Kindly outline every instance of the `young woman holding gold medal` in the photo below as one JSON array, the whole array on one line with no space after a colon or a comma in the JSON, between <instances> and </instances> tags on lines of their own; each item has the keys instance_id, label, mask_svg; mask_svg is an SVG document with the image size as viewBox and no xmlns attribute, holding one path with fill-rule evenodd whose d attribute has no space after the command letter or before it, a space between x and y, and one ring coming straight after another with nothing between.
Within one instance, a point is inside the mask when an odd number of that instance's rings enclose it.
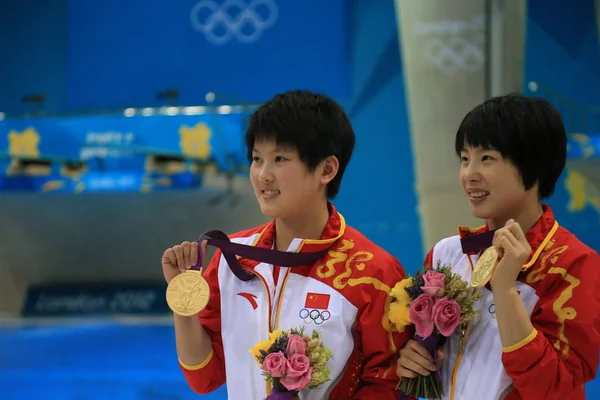
<instances>
[{"instance_id":1,"label":"young woman holding gold medal","mask_svg":"<svg viewBox=\"0 0 600 400\"><path fill-rule=\"evenodd\" d=\"M599 364L600 334L600 256L557 223L549 206L540 201L552 194L565 165L567 140L563 123L557 111L545 100L514 95L507 95L488 100L467 114L457 132L455 147L460 160L460 180L473 215L486 221L484 226L474 229L458 227L459 235L440 240L428 254L424 265L448 264L480 293L481 297L476 304L480 316L465 326L461 326L440 350L441 361L437 367L428 352L413 339L401 350L397 366L397 376L413 378L418 374L427 375L440 367L446 400L585 400L585 383L594 379Z\"/></svg>"},{"instance_id":2,"label":"young woman holding gold medal","mask_svg":"<svg viewBox=\"0 0 600 400\"><path fill-rule=\"evenodd\" d=\"M343 174L353 152L355 137L348 118L339 105L327 97L304 91L291 91L277 96L257 109L250 118L246 141L251 162L250 179L262 212L274 219L271 223L227 236L216 231L208 232L209 243L219 247L203 275L199 273L202 237L196 242L185 242L166 250L162 259L164 277L168 283L167 300L174 312L177 352L183 373L190 387L198 393L208 393L226 383L229 399L260 400L274 397L275 388L267 382L251 351L259 343L267 341L278 331L302 327L306 335L317 333L323 336L323 343L333 356L327 361L328 379L318 386L296 391L283 398L299 397L303 400L344 399L365 399L395 400L397 379L394 372L397 352L409 337L393 332L384 315L389 288L406 276L399 262L346 223L341 215L329 201L337 195ZM298 380L315 379L317 371L299 370ZM288 380L288 389L304 387Z\"/></svg>"}]
</instances>

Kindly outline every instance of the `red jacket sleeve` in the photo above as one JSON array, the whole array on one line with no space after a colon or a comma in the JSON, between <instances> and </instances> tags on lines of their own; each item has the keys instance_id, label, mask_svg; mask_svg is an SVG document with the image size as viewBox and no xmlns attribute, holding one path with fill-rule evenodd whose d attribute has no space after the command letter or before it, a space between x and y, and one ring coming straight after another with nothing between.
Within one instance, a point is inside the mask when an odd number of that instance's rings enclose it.
<instances>
[{"instance_id":1,"label":"red jacket sleeve","mask_svg":"<svg viewBox=\"0 0 600 400\"><path fill-rule=\"evenodd\" d=\"M370 286L371 290L367 294L371 299L358 317L357 326L357 332L364 360L364 366L361 374L357 392L354 397L355 400L396 400L398 395L395 389L398 383L398 378L395 371L398 352L411 337L406 333L400 334L392 330L386 313L387 303L390 299L386 292L374 286ZM381 276L376 278L390 288L405 277L405 271L396 259L392 258L387 263L387 268L382 269Z\"/></svg>"},{"instance_id":2,"label":"red jacket sleeve","mask_svg":"<svg viewBox=\"0 0 600 400\"><path fill-rule=\"evenodd\" d=\"M226 379L225 374L225 367L223 347L221 332L220 293L218 281L218 266L221 255L221 251L217 250L203 275L207 282L210 288L210 297L207 307L198 314L203 327L211 339L212 345L212 350L207 359L198 365L192 366L185 365L180 362L181 369L189 386L194 392L204 394L211 392L215 390L225 383Z\"/></svg>"},{"instance_id":3,"label":"red jacket sleeve","mask_svg":"<svg viewBox=\"0 0 600 400\"><path fill-rule=\"evenodd\" d=\"M600 256L596 253L590 252L580 256L566 269L560 263L560 259L546 271L544 279L549 279L550 286L545 296L539 300L532 314L532 323L535 329L529 337L513 346L504 349L502 360L507 374L512 378L515 389L521 399L544 400L585 399L584 384L594 379L599 364L600 336L600 293L598 289L600 270Z\"/></svg>"},{"instance_id":4,"label":"red jacket sleeve","mask_svg":"<svg viewBox=\"0 0 600 400\"><path fill-rule=\"evenodd\" d=\"M433 262L433 252L434 248L432 247L427 254L424 261L423 265L423 269L427 269L426 270L430 269L434 267Z\"/></svg>"}]
</instances>

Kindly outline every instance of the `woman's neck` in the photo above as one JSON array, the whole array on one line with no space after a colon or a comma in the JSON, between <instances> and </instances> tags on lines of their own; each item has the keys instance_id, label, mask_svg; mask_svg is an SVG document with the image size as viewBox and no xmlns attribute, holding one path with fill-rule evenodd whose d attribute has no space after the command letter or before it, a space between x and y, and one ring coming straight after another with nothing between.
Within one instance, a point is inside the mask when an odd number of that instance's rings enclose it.
<instances>
[{"instance_id":1,"label":"woman's neck","mask_svg":"<svg viewBox=\"0 0 600 400\"><path fill-rule=\"evenodd\" d=\"M303 215L292 218L277 218L275 222L276 236L276 248L282 251L286 251L289 247L292 241L296 238L317 240L321 238L323 231L329 220L329 209L326 203L321 207L317 208L317 210L307 215Z\"/></svg>"},{"instance_id":2,"label":"woman's neck","mask_svg":"<svg viewBox=\"0 0 600 400\"><path fill-rule=\"evenodd\" d=\"M489 229L493 230L501 228L505 226L507 221L511 219L518 223L525 234L531 229L543 214L543 209L541 203L537 202L524 207L517 212L500 218L492 219L487 221Z\"/></svg>"}]
</instances>

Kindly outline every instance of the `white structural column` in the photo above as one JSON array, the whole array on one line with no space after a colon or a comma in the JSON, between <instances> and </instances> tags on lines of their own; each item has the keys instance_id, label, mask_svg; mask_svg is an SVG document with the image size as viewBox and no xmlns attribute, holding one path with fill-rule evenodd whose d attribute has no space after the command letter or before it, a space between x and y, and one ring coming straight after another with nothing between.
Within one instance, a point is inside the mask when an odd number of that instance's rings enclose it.
<instances>
[{"instance_id":1,"label":"white structural column","mask_svg":"<svg viewBox=\"0 0 600 400\"><path fill-rule=\"evenodd\" d=\"M513 2L507 9L507 1L495 0L490 4L480 0L395 0L408 108L409 121L415 166L416 182L424 246L426 250L441 238L456 233L457 224L474 225L482 223L471 216L458 179L459 162L454 150L454 141L456 130L465 114L489 95L495 95L512 91L520 91L523 62L522 54L523 26L525 1ZM521 29L507 28L506 21L518 16L521 11L521 20L515 22ZM490 28L486 37L486 20L491 21ZM521 45L505 42L509 40L520 40ZM486 8L494 11L486 19ZM486 54L492 54L487 65ZM486 42L491 44L487 49Z\"/></svg>"}]
</instances>

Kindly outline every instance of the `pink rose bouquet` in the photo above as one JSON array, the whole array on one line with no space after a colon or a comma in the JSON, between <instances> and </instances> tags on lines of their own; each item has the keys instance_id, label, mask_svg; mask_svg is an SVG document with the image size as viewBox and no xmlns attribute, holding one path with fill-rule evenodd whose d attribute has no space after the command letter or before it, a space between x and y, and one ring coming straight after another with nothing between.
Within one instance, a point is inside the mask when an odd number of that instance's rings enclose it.
<instances>
[{"instance_id":1,"label":"pink rose bouquet","mask_svg":"<svg viewBox=\"0 0 600 400\"><path fill-rule=\"evenodd\" d=\"M257 343L254 348L250 350L266 378L272 385L272 394L267 397L268 400L281 400L298 398L298 393L306 388L317 388L329 379L329 369L326 364L332 356L332 352L324 346L318 332L314 330L310 337L305 335L302 329L293 329L289 330L277 330L269 334L269 339Z\"/></svg>"},{"instance_id":2,"label":"pink rose bouquet","mask_svg":"<svg viewBox=\"0 0 600 400\"><path fill-rule=\"evenodd\" d=\"M387 311L390 323L399 332L404 332L408 326L414 325L415 338L429 351L436 362L437 349L443 345L447 337L451 336L459 326L464 326L479 314L474 309L474 304L478 297L478 292L469 287L468 283L462 280L460 276L451 272L451 267L439 265L435 268L425 268L414 275L398 282L390 292L391 299ZM441 375L438 369L436 374L401 379L397 388L400 392L399 400L405 400L411 397L417 398L440 399L444 396Z\"/></svg>"}]
</instances>

